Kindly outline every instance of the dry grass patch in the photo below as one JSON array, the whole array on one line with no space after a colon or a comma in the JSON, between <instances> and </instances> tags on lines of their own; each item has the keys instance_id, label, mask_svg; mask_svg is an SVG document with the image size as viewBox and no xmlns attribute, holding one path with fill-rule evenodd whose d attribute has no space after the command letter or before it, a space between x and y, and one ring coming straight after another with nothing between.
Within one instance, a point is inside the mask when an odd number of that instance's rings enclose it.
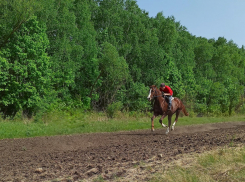
<instances>
[{"instance_id":1,"label":"dry grass patch","mask_svg":"<svg viewBox=\"0 0 245 182\"><path fill-rule=\"evenodd\" d=\"M163 181L174 182L178 181L185 182L206 182L225 181L236 182L245 181L245 146L237 146L235 147L228 147L206 152L202 154L197 154L192 157L188 156L184 157L180 160L174 161L170 168L159 173L154 174L150 181L153 182Z\"/></svg>"}]
</instances>

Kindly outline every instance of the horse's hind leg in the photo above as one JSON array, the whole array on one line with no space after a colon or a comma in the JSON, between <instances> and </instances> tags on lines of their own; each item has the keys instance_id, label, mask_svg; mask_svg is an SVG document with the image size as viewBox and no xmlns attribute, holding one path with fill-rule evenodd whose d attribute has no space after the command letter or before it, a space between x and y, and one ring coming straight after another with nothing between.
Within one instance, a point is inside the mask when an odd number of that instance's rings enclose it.
<instances>
[{"instance_id":1,"label":"horse's hind leg","mask_svg":"<svg viewBox=\"0 0 245 182\"><path fill-rule=\"evenodd\" d=\"M162 126L163 127L168 127L166 125L162 123L162 121L166 116L167 115L162 115L160 119L159 118L159 122Z\"/></svg>"},{"instance_id":2,"label":"horse's hind leg","mask_svg":"<svg viewBox=\"0 0 245 182\"><path fill-rule=\"evenodd\" d=\"M176 124L178 120L178 116L179 116L181 110L177 110L176 113L176 117L174 122L171 128L171 130L174 130L175 124Z\"/></svg>"}]
</instances>

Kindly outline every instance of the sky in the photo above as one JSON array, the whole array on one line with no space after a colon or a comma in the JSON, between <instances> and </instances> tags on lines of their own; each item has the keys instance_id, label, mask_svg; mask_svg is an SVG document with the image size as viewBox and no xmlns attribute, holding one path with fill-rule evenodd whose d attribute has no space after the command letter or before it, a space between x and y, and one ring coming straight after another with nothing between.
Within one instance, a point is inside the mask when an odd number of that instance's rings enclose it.
<instances>
[{"instance_id":1,"label":"sky","mask_svg":"<svg viewBox=\"0 0 245 182\"><path fill-rule=\"evenodd\" d=\"M223 37L227 39L227 41L233 40L234 43L238 45L239 49L243 44L245 47L245 0L136 0L139 8L148 12L150 17L155 17L157 13L162 12L164 17L174 16L176 22L180 22L181 25L187 28L188 32L197 37L204 37L208 39L214 38L216 41L219 37Z\"/></svg>"}]
</instances>

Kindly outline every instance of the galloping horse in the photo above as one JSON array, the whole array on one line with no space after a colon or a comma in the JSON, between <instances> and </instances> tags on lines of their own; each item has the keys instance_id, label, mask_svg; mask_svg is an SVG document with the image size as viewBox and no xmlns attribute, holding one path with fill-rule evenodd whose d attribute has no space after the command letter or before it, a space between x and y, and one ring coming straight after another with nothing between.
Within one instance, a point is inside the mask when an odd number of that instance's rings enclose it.
<instances>
[{"instance_id":1,"label":"galloping horse","mask_svg":"<svg viewBox=\"0 0 245 182\"><path fill-rule=\"evenodd\" d=\"M151 119L151 130L154 131L154 119L159 115L161 115L161 117L159 121L162 126L163 127L167 127L166 135L167 134L168 134L170 130L171 123L171 119L173 114L176 113L176 117L174 122L171 128L171 130L174 130L174 127L178 120L178 117L181 110L187 117L189 115L185 108L184 104L182 102L179 98L173 97L172 103L171 110L168 110L168 104L165 99L162 95L161 91L154 85L153 84L150 88L149 94L147 98L149 101L153 99L154 98L155 100L153 108L154 112L153 116ZM168 127L162 123L162 121L167 115L168 117Z\"/></svg>"}]
</instances>

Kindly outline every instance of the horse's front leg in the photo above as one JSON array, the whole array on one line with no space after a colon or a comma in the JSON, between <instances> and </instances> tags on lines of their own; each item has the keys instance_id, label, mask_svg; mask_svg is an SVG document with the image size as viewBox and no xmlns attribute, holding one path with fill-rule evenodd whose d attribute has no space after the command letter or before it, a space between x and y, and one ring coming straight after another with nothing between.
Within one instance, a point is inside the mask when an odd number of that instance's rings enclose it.
<instances>
[{"instance_id":1,"label":"horse's front leg","mask_svg":"<svg viewBox=\"0 0 245 182\"><path fill-rule=\"evenodd\" d=\"M169 133L171 125L171 119L172 115L168 115L168 125L166 133L167 135Z\"/></svg>"},{"instance_id":2,"label":"horse's front leg","mask_svg":"<svg viewBox=\"0 0 245 182\"><path fill-rule=\"evenodd\" d=\"M154 129L154 120L156 116L155 113L151 119L151 130L153 133Z\"/></svg>"},{"instance_id":3,"label":"horse's front leg","mask_svg":"<svg viewBox=\"0 0 245 182\"><path fill-rule=\"evenodd\" d=\"M162 126L163 127L168 127L166 125L162 123L162 121L167 115L164 114L164 116L163 114L159 120L159 122Z\"/></svg>"}]
</instances>

